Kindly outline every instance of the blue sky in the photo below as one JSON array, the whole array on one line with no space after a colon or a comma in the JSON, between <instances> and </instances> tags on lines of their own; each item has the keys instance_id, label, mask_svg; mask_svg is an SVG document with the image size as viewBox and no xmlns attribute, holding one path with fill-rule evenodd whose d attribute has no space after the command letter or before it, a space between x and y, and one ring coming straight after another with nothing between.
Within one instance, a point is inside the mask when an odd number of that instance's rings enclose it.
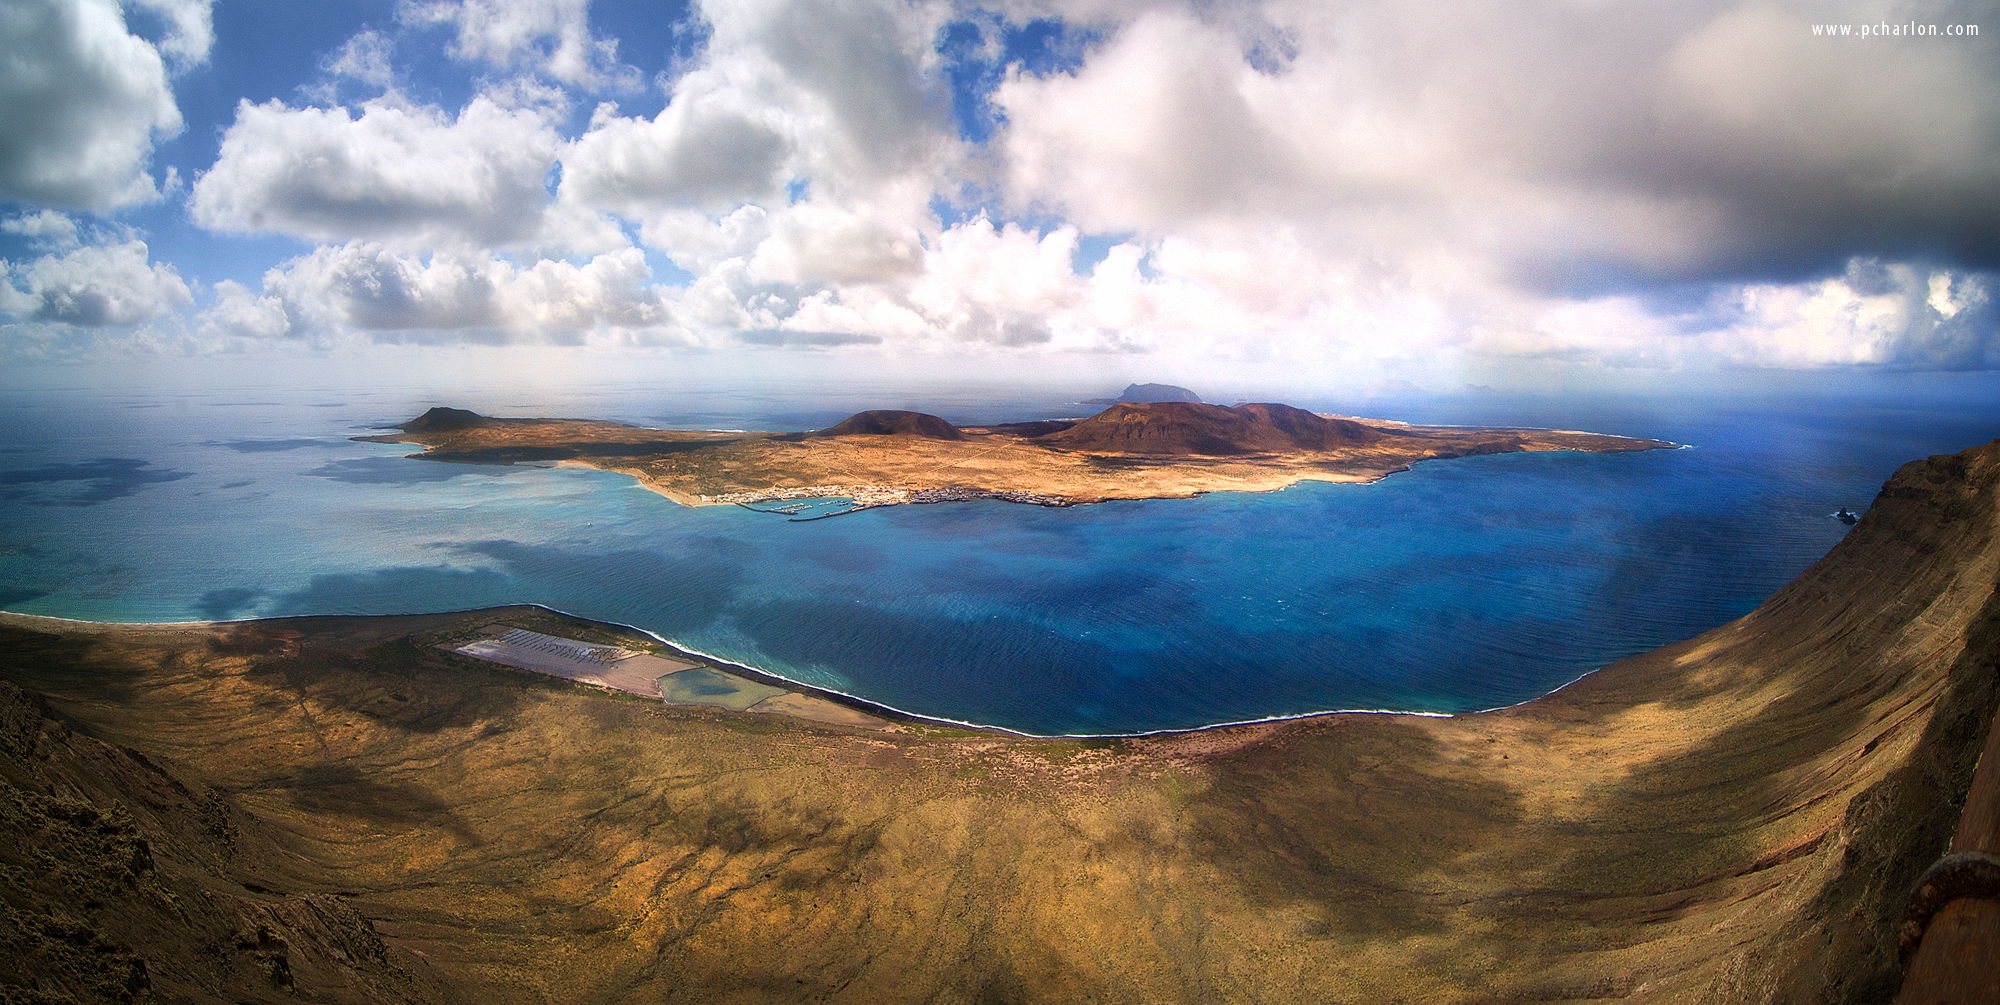
<instances>
[{"instance_id":1,"label":"blue sky","mask_svg":"<svg viewBox=\"0 0 2000 1005\"><path fill-rule=\"evenodd\" d=\"M255 355L309 358L530 349L584 360L728 358L777 369L831 358L1036 375L1081 368L1149 375L1264 371L1344 385L1683 380L1734 372L1983 370L2000 365L2000 22L1934 38L1820 38L1812 24L1886 19L1881 3L1704 0L1654 9L1581 4L1210 3L1026 0L995 5L889 0L661 4L579 0L13 0L0 14L0 357L18 363ZM1897 4L1898 22L1976 24L1978 4Z\"/></svg>"}]
</instances>

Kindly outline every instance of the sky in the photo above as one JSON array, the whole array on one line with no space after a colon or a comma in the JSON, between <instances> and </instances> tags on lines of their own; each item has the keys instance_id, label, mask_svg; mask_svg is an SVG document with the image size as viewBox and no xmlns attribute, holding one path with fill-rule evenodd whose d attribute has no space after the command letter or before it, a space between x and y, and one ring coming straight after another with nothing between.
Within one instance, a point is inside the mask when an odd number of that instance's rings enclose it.
<instances>
[{"instance_id":1,"label":"sky","mask_svg":"<svg viewBox=\"0 0 2000 1005\"><path fill-rule=\"evenodd\" d=\"M1025 0L982 5L924 0L761 0L684 4L595 0L8 0L0 5L0 362L118 370L160 359L338 361L344 372L411 359L502 360L569 371L706 361L755 370L1164 379L1260 374L1333 387L1700 383L1752 372L1786 379L2000 369L2000 13L1987 3L1742 0L1529 2Z\"/></svg>"}]
</instances>

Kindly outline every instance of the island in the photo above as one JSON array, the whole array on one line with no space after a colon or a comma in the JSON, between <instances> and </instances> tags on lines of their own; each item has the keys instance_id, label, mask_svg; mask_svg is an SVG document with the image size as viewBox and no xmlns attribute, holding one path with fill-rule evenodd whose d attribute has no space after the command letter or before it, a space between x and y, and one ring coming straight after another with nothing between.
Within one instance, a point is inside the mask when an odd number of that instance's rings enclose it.
<instances>
[{"instance_id":1,"label":"island","mask_svg":"<svg viewBox=\"0 0 2000 1005\"><path fill-rule=\"evenodd\" d=\"M1085 399L1084 404L1146 403L1160 402L1200 402L1204 400L1195 392L1182 386L1160 383L1131 383L1117 397Z\"/></svg>"},{"instance_id":2,"label":"island","mask_svg":"<svg viewBox=\"0 0 2000 1005\"><path fill-rule=\"evenodd\" d=\"M487 464L572 464L630 474L649 489L686 506L840 500L824 517L884 505L992 499L1045 506L1066 506L1115 500L1181 498L1217 491L1274 491L1303 481L1370 482L1427 460L1528 451L1624 452L1674 447L1665 441L1565 430L1431 426L1321 414L1279 403L1118 402L1089 417L960 427L930 413L868 409L827 428L803 432L751 432L654 429L600 420L487 417L461 408L434 407L390 433L356 439L422 445L425 460Z\"/></svg>"}]
</instances>

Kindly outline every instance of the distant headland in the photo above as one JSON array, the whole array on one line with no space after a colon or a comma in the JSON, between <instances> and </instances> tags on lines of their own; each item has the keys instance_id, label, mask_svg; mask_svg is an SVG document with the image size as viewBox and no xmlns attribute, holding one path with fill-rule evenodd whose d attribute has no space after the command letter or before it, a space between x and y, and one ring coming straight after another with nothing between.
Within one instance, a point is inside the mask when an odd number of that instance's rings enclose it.
<instances>
[{"instance_id":1,"label":"distant headland","mask_svg":"<svg viewBox=\"0 0 2000 1005\"><path fill-rule=\"evenodd\" d=\"M1151 403L1166 402L1199 402L1204 400L1192 390L1175 385L1159 383L1134 383L1129 385L1115 398L1086 399L1083 404Z\"/></svg>"},{"instance_id":2,"label":"distant headland","mask_svg":"<svg viewBox=\"0 0 2000 1005\"><path fill-rule=\"evenodd\" d=\"M460 408L434 407L388 434L357 439L422 445L424 459L476 464L571 464L631 474L649 489L685 505L754 504L819 498L851 500L839 513L885 505L992 499L1053 507L1117 500L1183 498L1216 491L1271 491L1303 481L1372 482L1421 461L1523 451L1627 452L1675 446L1662 441L1566 430L1424 426L1322 414L1282 404L1253 403L1225 406L1193 400L1117 402L1089 417L960 427L938 416L907 410L866 410L824 429L799 432L737 432L652 429L599 420L486 417ZM1128 395L1192 391L1160 385L1132 385Z\"/></svg>"}]
</instances>

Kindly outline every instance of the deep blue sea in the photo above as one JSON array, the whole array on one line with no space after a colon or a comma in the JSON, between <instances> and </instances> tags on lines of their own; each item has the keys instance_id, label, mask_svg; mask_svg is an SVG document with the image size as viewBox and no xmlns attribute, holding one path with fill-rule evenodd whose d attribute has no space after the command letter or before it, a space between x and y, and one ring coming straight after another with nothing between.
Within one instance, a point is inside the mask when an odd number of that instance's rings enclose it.
<instances>
[{"instance_id":1,"label":"deep blue sea","mask_svg":"<svg viewBox=\"0 0 2000 1005\"><path fill-rule=\"evenodd\" d=\"M130 622L437 611L526 602L641 628L699 651L920 714L1038 733L1128 733L1341 709L1459 712L1526 701L1613 660L1703 631L1747 611L1830 548L1848 528L1830 516L1841 505L1862 509L1898 463L2000 436L2000 398L1964 381L1937 389L1760 401L1470 397L1389 401L1291 400L1311 407L1418 421L1553 426L1665 438L1691 448L1620 455L1517 454L1428 463L1370 486L1305 484L1280 492L1050 509L993 502L885 508L804 524L733 507L681 508L617 475L571 469L471 467L405 459L410 448L349 440L443 402L503 415L573 415L688 428L814 428L863 407L916 407L968 423L1088 413L1069 393L985 389L917 394L887 389L593 387L572 392L439 392L436 388L65 390L17 389L0 393L0 609L61 617Z\"/></svg>"}]
</instances>

